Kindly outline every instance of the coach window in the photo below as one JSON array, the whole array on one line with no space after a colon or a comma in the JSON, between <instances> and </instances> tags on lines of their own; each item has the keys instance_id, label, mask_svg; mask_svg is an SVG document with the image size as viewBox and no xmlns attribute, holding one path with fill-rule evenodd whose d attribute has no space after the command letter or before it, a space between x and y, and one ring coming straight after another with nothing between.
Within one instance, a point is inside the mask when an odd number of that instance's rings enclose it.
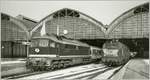
<instances>
[{"instance_id":1,"label":"coach window","mask_svg":"<svg viewBox=\"0 0 150 80\"><path fill-rule=\"evenodd\" d=\"M83 50L88 48L81 46L80 45L79 49L83 49Z\"/></svg>"},{"instance_id":2,"label":"coach window","mask_svg":"<svg viewBox=\"0 0 150 80\"><path fill-rule=\"evenodd\" d=\"M60 44L56 43L55 42L56 48L59 48L60 46Z\"/></svg>"},{"instance_id":3,"label":"coach window","mask_svg":"<svg viewBox=\"0 0 150 80\"><path fill-rule=\"evenodd\" d=\"M66 44L65 47L66 48L71 49L75 49L75 46L74 45L70 45Z\"/></svg>"},{"instance_id":4,"label":"coach window","mask_svg":"<svg viewBox=\"0 0 150 80\"><path fill-rule=\"evenodd\" d=\"M70 45L67 45L66 43L65 48L70 48Z\"/></svg>"},{"instance_id":5,"label":"coach window","mask_svg":"<svg viewBox=\"0 0 150 80\"><path fill-rule=\"evenodd\" d=\"M80 46L77 48L82 49L82 47Z\"/></svg>"},{"instance_id":6,"label":"coach window","mask_svg":"<svg viewBox=\"0 0 150 80\"><path fill-rule=\"evenodd\" d=\"M79 50L79 48L80 47L76 46L76 50Z\"/></svg>"}]
</instances>

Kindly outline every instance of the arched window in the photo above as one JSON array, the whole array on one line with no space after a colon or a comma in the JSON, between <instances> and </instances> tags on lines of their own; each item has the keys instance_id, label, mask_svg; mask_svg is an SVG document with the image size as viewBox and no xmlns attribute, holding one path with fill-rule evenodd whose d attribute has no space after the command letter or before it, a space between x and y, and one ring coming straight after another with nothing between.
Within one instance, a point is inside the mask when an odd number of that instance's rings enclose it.
<instances>
[{"instance_id":1,"label":"arched window","mask_svg":"<svg viewBox=\"0 0 150 80\"><path fill-rule=\"evenodd\" d=\"M149 3L142 6L138 7L134 10L134 14L140 13L143 12L149 12L149 4Z\"/></svg>"},{"instance_id":2,"label":"arched window","mask_svg":"<svg viewBox=\"0 0 150 80\"><path fill-rule=\"evenodd\" d=\"M1 13L1 20L9 20L10 19L8 15Z\"/></svg>"},{"instance_id":3,"label":"arched window","mask_svg":"<svg viewBox=\"0 0 150 80\"><path fill-rule=\"evenodd\" d=\"M75 11L68 9L63 9L59 11L58 10L55 14L54 12L53 18L64 17L68 16L75 17L80 17L79 13L76 11Z\"/></svg>"}]
</instances>

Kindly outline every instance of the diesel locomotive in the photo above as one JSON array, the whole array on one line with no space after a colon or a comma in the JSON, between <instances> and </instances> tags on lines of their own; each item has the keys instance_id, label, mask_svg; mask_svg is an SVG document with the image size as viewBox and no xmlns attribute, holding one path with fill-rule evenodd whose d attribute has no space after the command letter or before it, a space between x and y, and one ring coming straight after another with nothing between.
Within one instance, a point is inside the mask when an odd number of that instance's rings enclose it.
<instances>
[{"instance_id":1,"label":"diesel locomotive","mask_svg":"<svg viewBox=\"0 0 150 80\"><path fill-rule=\"evenodd\" d=\"M98 48L89 46L89 45L78 41L69 39L61 36L53 35L43 35L45 36L33 37L31 40L31 46L29 48L29 52L27 60L26 65L27 68L35 71L36 70L52 70L60 68L64 68L70 66L80 64L84 64L89 63L93 61L98 60L102 57L102 50Z\"/></svg>"},{"instance_id":2,"label":"diesel locomotive","mask_svg":"<svg viewBox=\"0 0 150 80\"><path fill-rule=\"evenodd\" d=\"M103 44L103 53L104 53L102 58L102 62L107 65L110 66L117 66L122 65L128 62L130 58L130 54L131 55L129 50L127 46L117 40L111 40L113 41L109 41Z\"/></svg>"}]
</instances>

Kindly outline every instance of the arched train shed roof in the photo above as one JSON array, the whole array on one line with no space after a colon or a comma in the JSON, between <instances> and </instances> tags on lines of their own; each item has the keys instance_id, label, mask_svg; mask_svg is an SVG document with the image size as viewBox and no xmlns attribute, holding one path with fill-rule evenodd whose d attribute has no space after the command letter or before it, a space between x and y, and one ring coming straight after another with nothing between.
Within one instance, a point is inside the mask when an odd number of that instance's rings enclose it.
<instances>
[{"instance_id":1,"label":"arched train shed roof","mask_svg":"<svg viewBox=\"0 0 150 80\"><path fill-rule=\"evenodd\" d=\"M65 10L71 11L77 14L76 16L87 20L93 23L98 26L99 26L99 27L104 34L106 30L103 24L95 19L79 11L67 8L63 8L63 9L58 10L52 13L41 20L39 22L31 31L31 36L32 34L32 33L40 27L43 23L44 22L48 21L54 18L55 17L57 17L56 14L60 14L58 13L62 11Z\"/></svg>"},{"instance_id":2,"label":"arched train shed roof","mask_svg":"<svg viewBox=\"0 0 150 80\"><path fill-rule=\"evenodd\" d=\"M115 19L110 23L109 27L106 32L107 38L110 34L111 36L112 31L116 28L121 26L116 26L118 25L126 19L127 19L133 16L137 13L139 12L137 11L141 12L138 10L142 8L142 12L149 12L149 3L144 3L144 4L137 6L123 13Z\"/></svg>"},{"instance_id":3,"label":"arched train shed roof","mask_svg":"<svg viewBox=\"0 0 150 80\"><path fill-rule=\"evenodd\" d=\"M19 20L5 13L1 13L1 31L2 29L1 33L2 37L1 36L2 40L3 41L18 40L28 40L30 37L29 33L27 29L27 26L24 24Z\"/></svg>"}]
</instances>

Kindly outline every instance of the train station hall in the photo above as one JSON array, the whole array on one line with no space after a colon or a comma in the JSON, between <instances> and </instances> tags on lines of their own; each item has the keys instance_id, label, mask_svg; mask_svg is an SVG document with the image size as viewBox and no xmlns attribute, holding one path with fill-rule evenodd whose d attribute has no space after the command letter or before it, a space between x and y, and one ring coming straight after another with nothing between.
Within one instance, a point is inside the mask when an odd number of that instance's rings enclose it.
<instances>
[{"instance_id":1,"label":"train station hall","mask_svg":"<svg viewBox=\"0 0 150 80\"><path fill-rule=\"evenodd\" d=\"M57 79L82 79L86 80L89 79L93 80L110 79L116 80L131 79L136 79L149 80L149 2L145 0L146 1L90 1L52 1L11 1L13 2L5 1L1 1L1 53L1 79L5 80L6 79L46 79L50 80ZM103 18L109 18L108 24L106 19ZM37 11L44 11L38 13ZM38 19L35 17L41 17ZM113 14L116 15L114 18ZM38 14L33 14L35 12ZM33 8L38 7L35 9Z\"/></svg>"}]
</instances>

